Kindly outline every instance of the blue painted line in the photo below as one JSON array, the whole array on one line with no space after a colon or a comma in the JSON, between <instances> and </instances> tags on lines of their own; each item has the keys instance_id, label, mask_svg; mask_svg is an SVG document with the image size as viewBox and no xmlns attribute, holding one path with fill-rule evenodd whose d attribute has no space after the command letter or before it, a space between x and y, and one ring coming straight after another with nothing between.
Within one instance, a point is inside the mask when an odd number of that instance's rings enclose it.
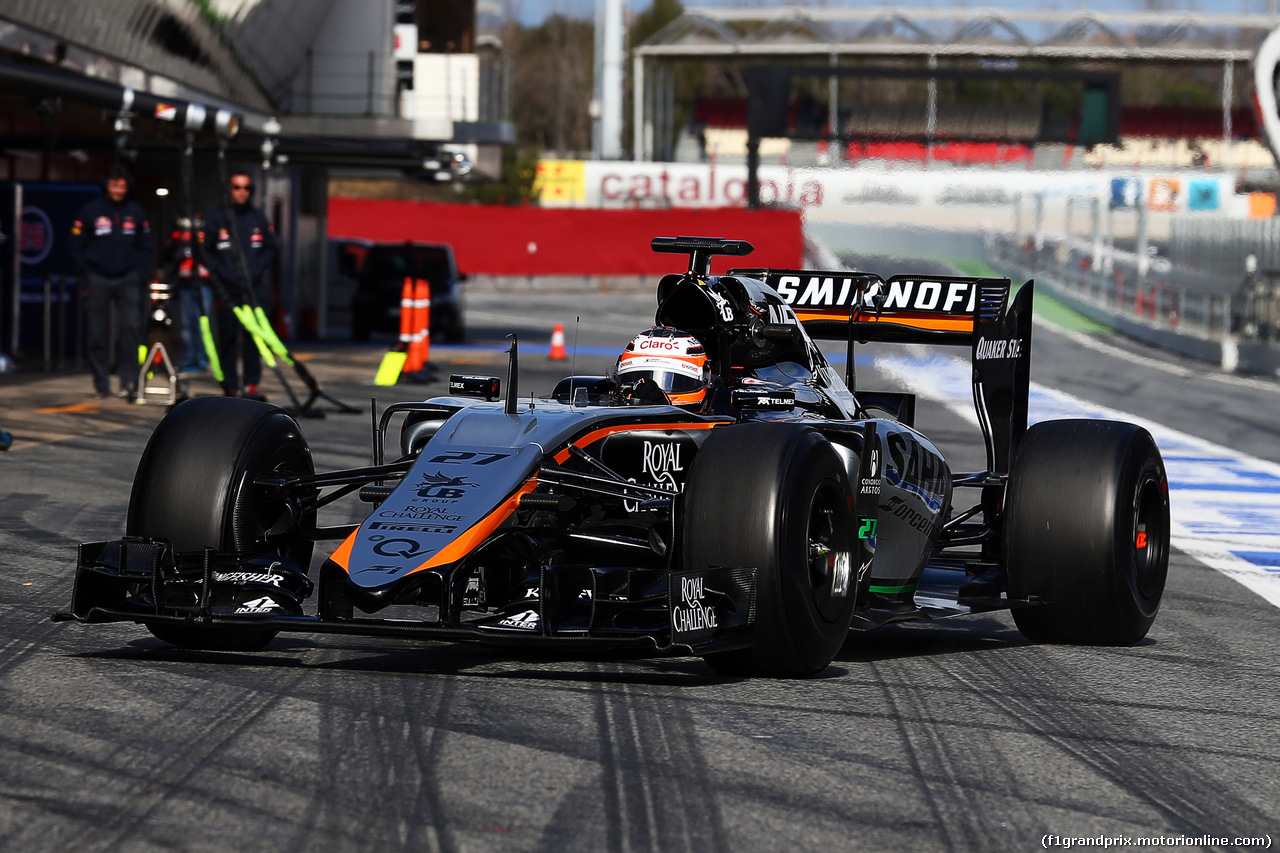
<instances>
[{"instance_id":1,"label":"blue painted line","mask_svg":"<svg viewBox=\"0 0 1280 853\"><path fill-rule=\"evenodd\" d=\"M1280 485L1272 486L1250 485L1235 483L1220 482L1214 483L1189 483L1177 482L1170 480L1170 486L1178 490L1199 491L1224 491L1242 493L1269 494L1280 494Z\"/></svg>"},{"instance_id":2,"label":"blue painted line","mask_svg":"<svg viewBox=\"0 0 1280 853\"><path fill-rule=\"evenodd\" d=\"M1261 472L1238 467L1227 468L1234 475L1241 477L1258 480L1271 480L1280 483L1280 477L1267 472Z\"/></svg>"},{"instance_id":3,"label":"blue painted line","mask_svg":"<svg viewBox=\"0 0 1280 853\"><path fill-rule=\"evenodd\" d=\"M1256 565L1267 567L1276 567L1280 568L1280 552L1272 551L1260 551L1232 550L1231 553Z\"/></svg>"}]
</instances>

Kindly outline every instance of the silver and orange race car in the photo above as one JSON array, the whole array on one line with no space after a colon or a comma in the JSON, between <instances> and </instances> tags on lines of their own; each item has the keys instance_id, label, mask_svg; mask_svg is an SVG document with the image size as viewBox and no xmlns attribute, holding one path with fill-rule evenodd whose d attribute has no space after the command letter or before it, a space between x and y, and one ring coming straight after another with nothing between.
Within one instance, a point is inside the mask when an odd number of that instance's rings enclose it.
<instances>
[{"instance_id":1,"label":"silver and orange race car","mask_svg":"<svg viewBox=\"0 0 1280 853\"><path fill-rule=\"evenodd\" d=\"M452 376L449 396L390 405L376 418L370 467L317 473L298 421L279 407L235 398L195 398L177 405L157 427L137 468L123 539L81 545L70 609L55 620L140 623L162 640L189 648L250 650L265 647L282 630L557 648L567 656L586 649L701 656L720 673L803 677L826 669L850 633L889 623L1008 609L1022 634L1038 642L1128 644L1143 638L1157 613L1167 574L1170 528L1166 477L1160 453L1145 429L1123 422L1068 420L1027 424L1033 286L990 278L878 275L844 271L745 269L709 276L712 255L743 256L753 249L742 240L655 238L653 250L688 255L687 269L658 283L655 323L701 343L680 353L705 359L705 388L691 402L640 371L564 378L546 397L517 399L518 348L512 340L507 378ZM966 347L971 355L973 394L986 449L987 470L958 473L915 426L912 393L853 388L853 348L866 340ZM354 492L371 507L359 525L322 526L325 508ZM842 378L814 341L843 340L850 365ZM338 543L314 565L316 542Z\"/></svg>"}]
</instances>

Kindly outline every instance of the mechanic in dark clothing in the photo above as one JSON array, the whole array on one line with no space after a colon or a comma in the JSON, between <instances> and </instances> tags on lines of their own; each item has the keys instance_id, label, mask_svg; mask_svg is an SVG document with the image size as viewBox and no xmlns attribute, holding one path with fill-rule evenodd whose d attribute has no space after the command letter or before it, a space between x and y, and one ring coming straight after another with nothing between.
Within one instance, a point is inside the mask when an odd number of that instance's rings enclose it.
<instances>
[{"instance_id":1,"label":"mechanic in dark clothing","mask_svg":"<svg viewBox=\"0 0 1280 853\"><path fill-rule=\"evenodd\" d=\"M253 182L250 175L243 171L233 173L230 178L231 223L220 206L207 217L200 236L211 273L215 280L215 313L218 329L217 347L224 375L223 392L231 397L241 393L236 357L238 351L243 357L244 396L263 400L257 386L261 378L261 357L253 338L231 311L233 307L244 304L266 306L265 279L277 252L277 237L265 214L252 205ZM233 232L243 252L253 293L253 301L244 291L232 241Z\"/></svg>"},{"instance_id":2,"label":"mechanic in dark clothing","mask_svg":"<svg viewBox=\"0 0 1280 853\"><path fill-rule=\"evenodd\" d=\"M106 397L110 394L108 338L109 315L114 308L116 327L116 364L120 382L119 397L135 397L139 366L138 347L144 344L144 320L145 297L152 256L152 248L149 224L142 206L128 199L129 181L126 173L117 167L108 172L105 197L87 203L78 213L72 228L71 252L76 265L87 277L86 319L87 327L87 351L92 371L95 396Z\"/></svg>"}]
</instances>

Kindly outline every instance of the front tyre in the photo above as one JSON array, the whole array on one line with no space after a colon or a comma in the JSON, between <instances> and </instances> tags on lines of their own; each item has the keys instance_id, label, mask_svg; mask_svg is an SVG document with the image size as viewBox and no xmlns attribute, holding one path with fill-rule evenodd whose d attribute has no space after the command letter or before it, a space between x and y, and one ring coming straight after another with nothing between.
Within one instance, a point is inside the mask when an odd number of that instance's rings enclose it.
<instances>
[{"instance_id":1,"label":"front tyre","mask_svg":"<svg viewBox=\"0 0 1280 853\"><path fill-rule=\"evenodd\" d=\"M750 648L708 655L705 660L718 672L731 675L810 676L825 670L845 640L855 602L852 565L855 558L853 495L843 461L824 436L800 424L748 423L714 430L697 453L686 488L683 530L684 568L695 571L711 565L757 568L757 606Z\"/></svg>"},{"instance_id":2,"label":"front tyre","mask_svg":"<svg viewBox=\"0 0 1280 853\"><path fill-rule=\"evenodd\" d=\"M176 552L215 548L222 552L249 552L290 558L307 567L313 548L314 514L302 515L296 505L253 482L262 476L295 477L315 473L310 450L294 417L276 406L241 398L197 397L179 404L156 427L139 464L132 489L126 531L128 535L168 539ZM270 629L223 629L157 625L148 627L155 636L173 644L190 648L252 650L264 647L278 633Z\"/></svg>"},{"instance_id":3,"label":"front tyre","mask_svg":"<svg viewBox=\"0 0 1280 853\"><path fill-rule=\"evenodd\" d=\"M1167 478L1161 456L1149 432L1135 425L1116 421L1062 420L1037 423L1027 431L1013 466L1005 499L1004 534L1009 599L1043 602L1014 607L1012 614L1020 633L1036 642L1127 646L1145 637L1158 611L1167 576L1170 530Z\"/></svg>"}]
</instances>

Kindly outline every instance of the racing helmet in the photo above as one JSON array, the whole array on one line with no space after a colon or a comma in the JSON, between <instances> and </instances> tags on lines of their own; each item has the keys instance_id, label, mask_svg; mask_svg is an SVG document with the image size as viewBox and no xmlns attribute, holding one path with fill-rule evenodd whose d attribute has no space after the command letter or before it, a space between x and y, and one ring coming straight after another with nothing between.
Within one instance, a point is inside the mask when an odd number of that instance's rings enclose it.
<instances>
[{"instance_id":1,"label":"racing helmet","mask_svg":"<svg viewBox=\"0 0 1280 853\"><path fill-rule=\"evenodd\" d=\"M616 371L619 384L636 384L645 379L653 383L664 392L673 405L689 408L700 407L706 395L710 380L710 369L705 349L699 340L685 332L666 326L655 326L637 335L628 345L619 358Z\"/></svg>"}]
</instances>

